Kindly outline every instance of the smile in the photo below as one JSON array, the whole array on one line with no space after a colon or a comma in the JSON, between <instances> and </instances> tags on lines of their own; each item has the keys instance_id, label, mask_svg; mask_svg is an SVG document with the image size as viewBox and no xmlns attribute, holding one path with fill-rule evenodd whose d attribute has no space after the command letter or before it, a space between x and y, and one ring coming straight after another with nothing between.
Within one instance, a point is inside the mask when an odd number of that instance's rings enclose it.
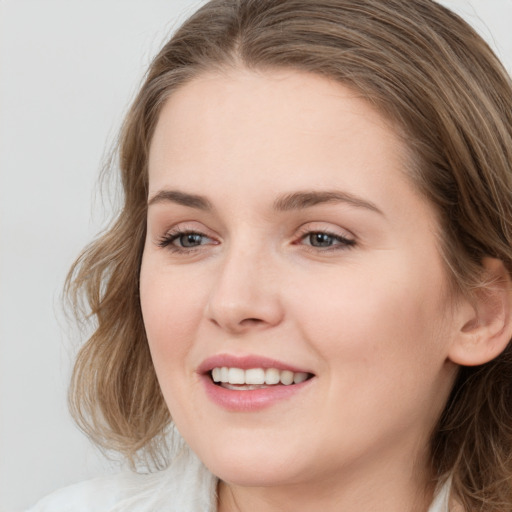
<instances>
[{"instance_id":1,"label":"smile","mask_svg":"<svg viewBox=\"0 0 512 512\"><path fill-rule=\"evenodd\" d=\"M263 389L267 387L280 384L286 386L294 384L298 384L307 380L312 375L305 372L295 372L288 370L280 370L276 368L253 368L244 370L243 368L225 367L216 367L212 369L211 374L212 380L224 388L236 390L244 390Z\"/></svg>"},{"instance_id":2,"label":"smile","mask_svg":"<svg viewBox=\"0 0 512 512\"><path fill-rule=\"evenodd\" d=\"M234 412L251 412L260 410L290 399L299 393L306 393L312 382L316 381L316 375L303 368L293 366L281 361L253 355L237 356L225 354L219 354L205 360L198 368L197 372L203 383L206 394L212 402L223 409Z\"/></svg>"}]
</instances>

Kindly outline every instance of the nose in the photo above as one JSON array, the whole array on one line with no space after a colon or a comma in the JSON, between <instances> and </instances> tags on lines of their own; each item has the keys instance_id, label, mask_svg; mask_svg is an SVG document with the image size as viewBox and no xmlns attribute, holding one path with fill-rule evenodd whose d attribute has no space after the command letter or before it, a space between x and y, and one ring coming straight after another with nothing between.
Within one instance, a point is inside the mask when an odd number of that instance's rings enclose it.
<instances>
[{"instance_id":1,"label":"nose","mask_svg":"<svg viewBox=\"0 0 512 512\"><path fill-rule=\"evenodd\" d=\"M272 258L248 248L238 250L234 250L225 256L217 269L218 273L207 304L206 313L208 320L217 326L232 334L239 334L256 329L264 329L278 325L284 317L284 312L280 299L278 272L276 266L272 264Z\"/></svg>"}]
</instances>

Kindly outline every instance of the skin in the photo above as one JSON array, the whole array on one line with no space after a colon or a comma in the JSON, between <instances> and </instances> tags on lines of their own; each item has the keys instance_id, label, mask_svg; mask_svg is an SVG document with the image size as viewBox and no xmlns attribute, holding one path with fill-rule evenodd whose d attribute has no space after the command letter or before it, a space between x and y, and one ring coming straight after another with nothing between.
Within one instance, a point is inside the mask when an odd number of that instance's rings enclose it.
<instances>
[{"instance_id":1,"label":"skin","mask_svg":"<svg viewBox=\"0 0 512 512\"><path fill-rule=\"evenodd\" d=\"M467 320L468 309L450 295L446 270L437 245L437 225L433 209L417 192L407 174L407 150L391 124L350 89L318 76L292 71L257 72L234 68L222 74L203 74L171 95L160 115L150 149L148 227L140 277L141 305L150 349L163 394L178 429L208 468L219 477L219 511L424 511L432 500L428 453L428 437L446 401L457 370L449 355ZM230 412L209 400L196 370L205 358L218 354L257 355L277 359L315 374L313 380L300 393L256 412ZM326 201L304 207L276 210L275 203L289 193L338 191L358 201ZM206 197L210 208L203 208L156 196L166 189ZM183 247L176 230L200 234L193 247ZM326 247L313 247L311 233L328 233ZM161 241L178 236L164 247Z\"/></svg>"}]
</instances>

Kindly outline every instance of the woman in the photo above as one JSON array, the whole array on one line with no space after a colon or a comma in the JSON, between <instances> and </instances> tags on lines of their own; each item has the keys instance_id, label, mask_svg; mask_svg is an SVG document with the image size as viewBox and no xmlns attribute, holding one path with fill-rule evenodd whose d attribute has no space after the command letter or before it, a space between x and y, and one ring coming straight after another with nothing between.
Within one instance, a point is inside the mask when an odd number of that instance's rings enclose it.
<instances>
[{"instance_id":1,"label":"woman","mask_svg":"<svg viewBox=\"0 0 512 512\"><path fill-rule=\"evenodd\" d=\"M114 225L82 254L69 276L68 289L78 304L83 292L98 328L77 357L70 402L79 424L100 446L123 453L133 464L166 469L152 475L122 476L83 484L55 494L33 510L38 510L169 510L259 510L499 511L512 509L510 370L512 237L512 88L509 78L489 48L464 21L431 0L244 0L211 0L184 24L157 56L124 124L119 151L125 203Z\"/></svg>"}]
</instances>

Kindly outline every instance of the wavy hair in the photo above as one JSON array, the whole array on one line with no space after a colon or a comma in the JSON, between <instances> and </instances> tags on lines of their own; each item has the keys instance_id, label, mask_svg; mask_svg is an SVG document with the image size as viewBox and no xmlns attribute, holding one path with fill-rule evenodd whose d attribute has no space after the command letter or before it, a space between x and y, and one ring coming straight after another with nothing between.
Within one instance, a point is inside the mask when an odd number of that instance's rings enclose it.
<instances>
[{"instance_id":1,"label":"wavy hair","mask_svg":"<svg viewBox=\"0 0 512 512\"><path fill-rule=\"evenodd\" d=\"M205 4L181 26L154 59L121 130L118 153L125 202L110 227L83 251L71 270L65 287L78 314L93 320L95 331L78 353L70 390L70 407L80 427L99 445L123 453L133 464L141 455L159 467L165 465L165 437L171 418L161 394L149 352L139 302L139 272L145 236L149 145L163 104L174 91L204 72L238 66L256 69L288 68L318 74L352 87L401 128L414 160L409 173L418 189L437 209L442 235L439 245L456 290L469 295L482 284L482 258L489 256L500 259L512 271L512 87L509 77L487 44L464 20L432 0L214 0ZM498 358L482 366L460 368L454 389L432 435L431 454L434 478L441 479L452 474L454 489L466 509L490 512L512 510L512 349L510 345Z\"/></svg>"}]
</instances>

